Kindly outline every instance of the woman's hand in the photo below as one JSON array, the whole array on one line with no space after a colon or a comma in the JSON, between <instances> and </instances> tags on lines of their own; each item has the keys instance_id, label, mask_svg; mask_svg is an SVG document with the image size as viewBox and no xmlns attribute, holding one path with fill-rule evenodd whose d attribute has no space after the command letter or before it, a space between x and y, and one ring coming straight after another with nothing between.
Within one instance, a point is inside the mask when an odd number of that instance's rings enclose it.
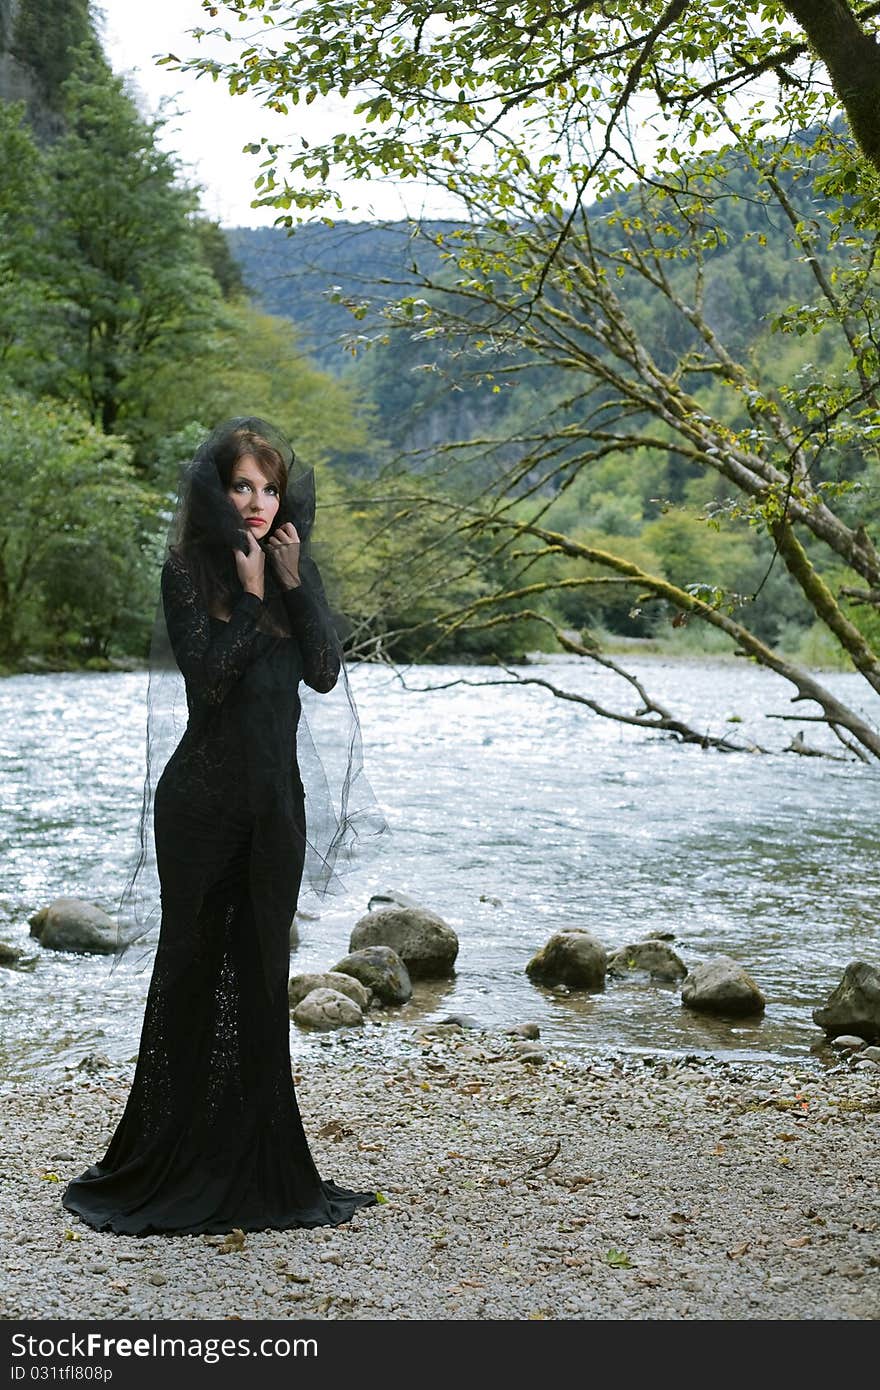
<instances>
[{"instance_id":1,"label":"woman's hand","mask_svg":"<svg viewBox=\"0 0 880 1390\"><path fill-rule=\"evenodd\" d=\"M267 538L266 547L274 565L277 576L283 588L288 589L299 586L301 582L299 573L300 539L294 525L289 522L278 527L274 533Z\"/></svg>"},{"instance_id":2,"label":"woman's hand","mask_svg":"<svg viewBox=\"0 0 880 1390\"><path fill-rule=\"evenodd\" d=\"M236 547L234 555L238 576L246 592L252 593L262 600L264 596L264 579L265 557L263 550L252 533L248 531L246 535L249 548L247 556Z\"/></svg>"}]
</instances>

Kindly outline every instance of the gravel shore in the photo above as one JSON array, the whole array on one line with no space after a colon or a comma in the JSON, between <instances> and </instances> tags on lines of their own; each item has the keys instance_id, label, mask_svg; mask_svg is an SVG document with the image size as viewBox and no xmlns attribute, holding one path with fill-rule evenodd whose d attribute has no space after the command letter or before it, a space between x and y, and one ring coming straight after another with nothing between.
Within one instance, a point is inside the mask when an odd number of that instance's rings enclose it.
<instances>
[{"instance_id":1,"label":"gravel shore","mask_svg":"<svg viewBox=\"0 0 880 1390\"><path fill-rule=\"evenodd\" d=\"M133 1070L115 1067L55 1083L3 1087L5 1199L0 1227L3 1271L0 1312L5 1319L711 1319L875 1319L880 1310L880 1067L846 1061L828 1070L680 1059L523 1060L523 1045L506 1036L438 1026L413 1032L409 1054L392 1060L328 1049L325 1060L298 1065L295 1076L305 1125L321 1175L355 1187L377 1188L385 1200L337 1229L267 1231L238 1236L123 1237L97 1233L60 1207L62 1185L101 1155L121 1112Z\"/></svg>"}]
</instances>

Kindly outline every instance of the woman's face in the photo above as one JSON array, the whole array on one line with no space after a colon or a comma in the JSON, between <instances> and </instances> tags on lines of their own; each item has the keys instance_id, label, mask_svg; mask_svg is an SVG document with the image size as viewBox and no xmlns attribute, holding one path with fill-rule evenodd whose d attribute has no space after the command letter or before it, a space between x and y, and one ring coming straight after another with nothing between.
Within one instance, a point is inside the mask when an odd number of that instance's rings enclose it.
<instances>
[{"instance_id":1,"label":"woman's face","mask_svg":"<svg viewBox=\"0 0 880 1390\"><path fill-rule=\"evenodd\" d=\"M277 484L270 480L253 456L245 455L234 464L227 494L241 515L245 525L259 540L266 536L278 511L281 501Z\"/></svg>"}]
</instances>

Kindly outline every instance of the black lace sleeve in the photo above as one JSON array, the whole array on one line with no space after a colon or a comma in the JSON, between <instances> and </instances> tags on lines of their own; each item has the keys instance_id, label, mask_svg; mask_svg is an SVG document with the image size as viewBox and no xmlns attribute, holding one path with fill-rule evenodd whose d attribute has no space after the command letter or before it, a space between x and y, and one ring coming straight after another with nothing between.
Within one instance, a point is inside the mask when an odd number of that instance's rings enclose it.
<instances>
[{"instance_id":1,"label":"black lace sleeve","mask_svg":"<svg viewBox=\"0 0 880 1390\"><path fill-rule=\"evenodd\" d=\"M314 690L325 693L333 689L338 679L341 666L341 645L333 623L318 570L313 561L303 556L300 569L301 585L284 591L284 601L292 631L300 646L303 666L303 680Z\"/></svg>"},{"instance_id":2,"label":"black lace sleeve","mask_svg":"<svg viewBox=\"0 0 880 1390\"><path fill-rule=\"evenodd\" d=\"M256 595L243 592L234 607L229 621L212 629L202 596L192 578L181 565L169 558L162 571L161 588L167 630L175 659L184 677L188 696L209 704L220 704L230 687L241 675L249 662L262 602Z\"/></svg>"}]
</instances>

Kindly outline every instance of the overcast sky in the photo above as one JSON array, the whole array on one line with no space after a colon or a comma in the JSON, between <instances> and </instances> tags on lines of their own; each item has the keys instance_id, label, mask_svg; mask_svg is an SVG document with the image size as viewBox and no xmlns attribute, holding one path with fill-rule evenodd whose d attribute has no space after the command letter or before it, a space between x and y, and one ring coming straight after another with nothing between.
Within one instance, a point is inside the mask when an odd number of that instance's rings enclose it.
<instances>
[{"instance_id":1,"label":"overcast sky","mask_svg":"<svg viewBox=\"0 0 880 1390\"><path fill-rule=\"evenodd\" d=\"M98 0L96 8L104 14L102 39L114 72L131 78L146 113L155 114L162 97L174 98L180 111L166 129L162 144L179 155L191 180L202 186L205 211L226 226L271 225L277 214L269 209L252 209L253 181L259 171L259 159L242 153L242 146L263 136L282 140L296 134L305 135L312 143L339 128L340 117L318 113L317 106L293 108L289 119L265 110L256 99L244 95L230 96L224 84L157 66L155 58L171 51L183 59L202 52L225 59L231 50L224 40L197 43L186 30L221 22L208 19L198 0ZM367 186L339 185L348 216L360 220L399 218L409 212L454 215L452 206L441 207L435 196L413 188L403 191L373 183Z\"/></svg>"}]
</instances>

